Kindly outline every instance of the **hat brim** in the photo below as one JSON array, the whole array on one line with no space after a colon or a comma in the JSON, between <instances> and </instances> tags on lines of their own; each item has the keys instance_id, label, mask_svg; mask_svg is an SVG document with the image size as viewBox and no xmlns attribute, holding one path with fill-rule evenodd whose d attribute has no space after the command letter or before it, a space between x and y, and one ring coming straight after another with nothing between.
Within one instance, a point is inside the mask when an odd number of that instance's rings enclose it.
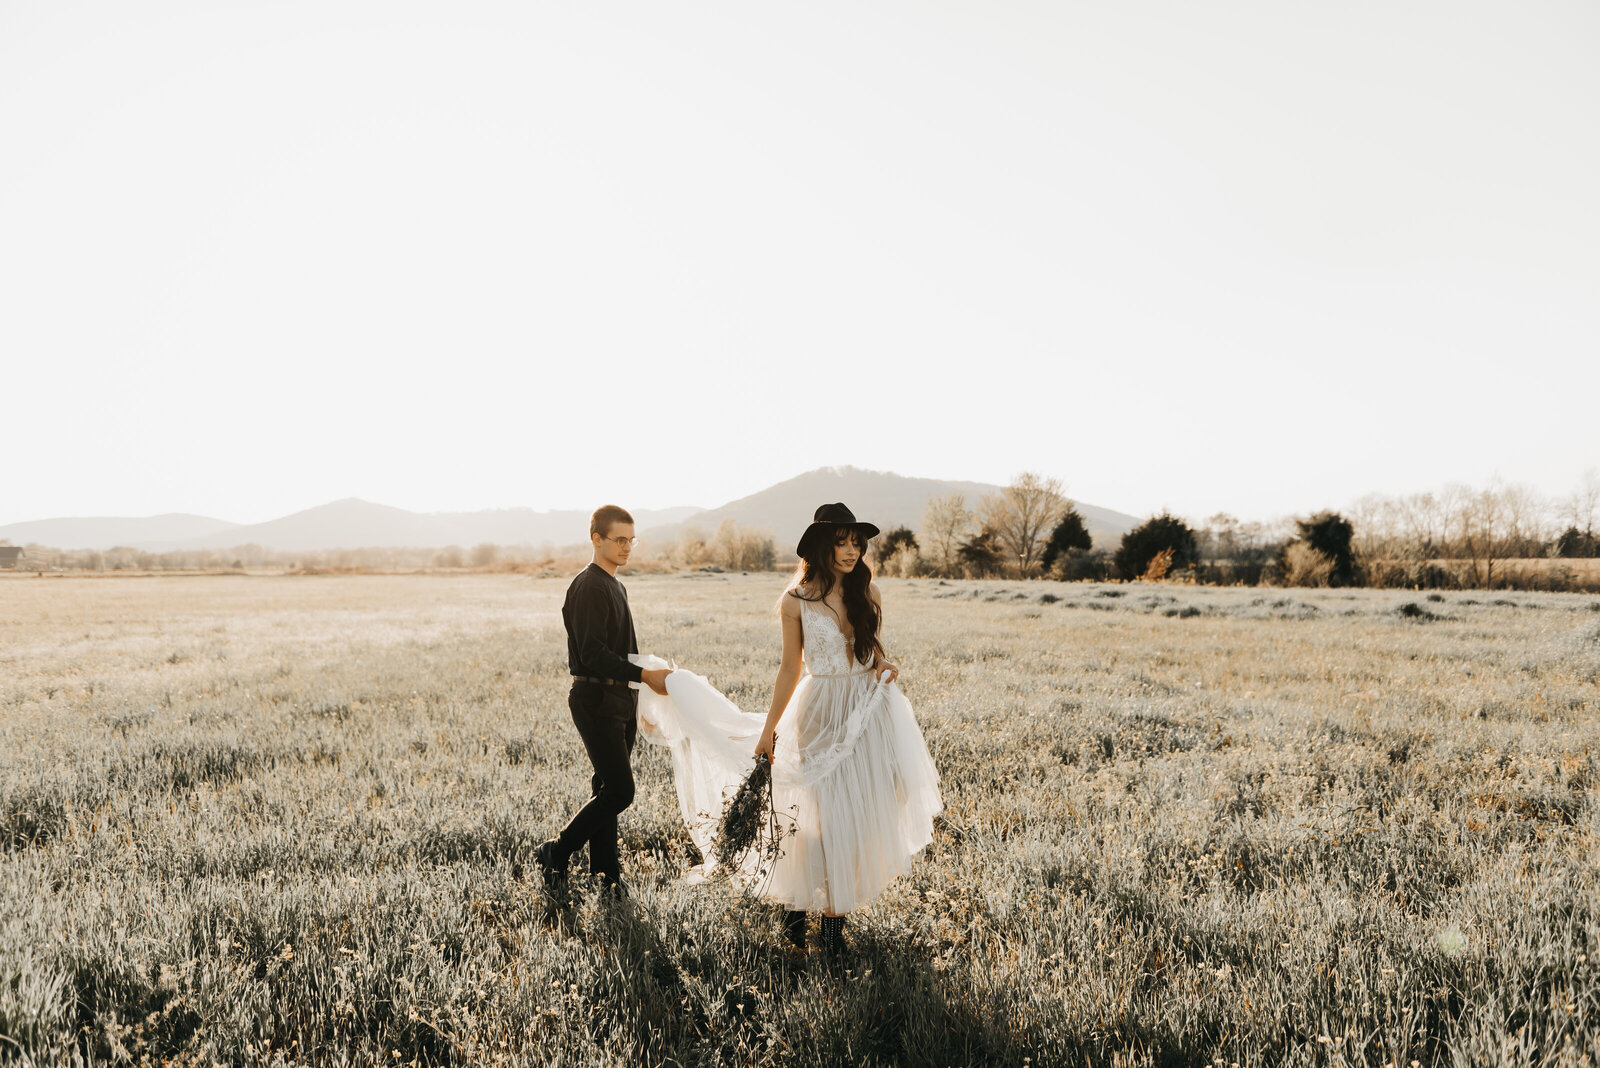
<instances>
[{"instance_id":1,"label":"hat brim","mask_svg":"<svg viewBox=\"0 0 1600 1068\"><path fill-rule=\"evenodd\" d=\"M880 530L876 525L865 522L844 523L822 522L813 522L802 535L796 545L796 556L803 556L807 545L821 530L842 527L850 527L859 531L864 542L879 534Z\"/></svg>"}]
</instances>

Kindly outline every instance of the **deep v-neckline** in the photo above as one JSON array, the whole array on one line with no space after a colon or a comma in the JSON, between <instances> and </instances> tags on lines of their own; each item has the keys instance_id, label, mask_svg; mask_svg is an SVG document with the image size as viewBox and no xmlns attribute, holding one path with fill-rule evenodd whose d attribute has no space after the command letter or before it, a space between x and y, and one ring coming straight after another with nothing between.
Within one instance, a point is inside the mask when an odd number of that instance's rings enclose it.
<instances>
[{"instance_id":1,"label":"deep v-neckline","mask_svg":"<svg viewBox=\"0 0 1600 1068\"><path fill-rule=\"evenodd\" d=\"M841 636L847 645L853 646L854 642L853 632L847 636L831 608L824 601L806 602L827 610L822 614Z\"/></svg>"}]
</instances>

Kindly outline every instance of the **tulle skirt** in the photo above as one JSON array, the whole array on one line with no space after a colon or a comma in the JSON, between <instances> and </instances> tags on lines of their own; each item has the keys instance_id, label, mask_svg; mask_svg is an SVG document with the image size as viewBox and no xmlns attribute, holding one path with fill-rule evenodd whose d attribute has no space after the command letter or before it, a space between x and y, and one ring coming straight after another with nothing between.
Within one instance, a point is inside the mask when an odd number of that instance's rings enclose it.
<instances>
[{"instance_id":1,"label":"tulle skirt","mask_svg":"<svg viewBox=\"0 0 1600 1068\"><path fill-rule=\"evenodd\" d=\"M905 873L932 838L934 816L943 809L938 775L908 700L895 684L883 684L866 670L842 676L803 676L777 723L772 774L772 800L778 817L780 854L775 861L751 854L740 869L725 874L766 898L792 908L841 914L870 903L895 877ZM708 874L717 867L711 848L723 808L753 766L753 751L766 717L741 711L699 676L680 669L668 676L666 699L642 688L639 709L641 738L671 748L681 813L706 861L690 878ZM656 657L636 656L645 667L668 666Z\"/></svg>"},{"instance_id":2,"label":"tulle skirt","mask_svg":"<svg viewBox=\"0 0 1600 1068\"><path fill-rule=\"evenodd\" d=\"M760 893L793 909L820 910L840 914L868 904L896 877L909 871L915 858L932 839L934 817L942 808L938 775L909 703L897 685L879 683L868 671L840 677L804 676L777 724L773 771L773 803L779 815L792 814L795 826Z\"/></svg>"}]
</instances>

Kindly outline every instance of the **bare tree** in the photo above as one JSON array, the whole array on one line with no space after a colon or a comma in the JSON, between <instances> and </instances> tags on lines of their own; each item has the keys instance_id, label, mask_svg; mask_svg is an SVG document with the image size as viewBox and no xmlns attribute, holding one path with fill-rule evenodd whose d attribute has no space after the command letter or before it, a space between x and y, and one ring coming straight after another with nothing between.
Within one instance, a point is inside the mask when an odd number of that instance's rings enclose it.
<instances>
[{"instance_id":1,"label":"bare tree","mask_svg":"<svg viewBox=\"0 0 1600 1068\"><path fill-rule=\"evenodd\" d=\"M1564 519L1573 528L1581 531L1592 539L1594 535L1595 512L1600 509L1600 469L1590 468L1585 471L1579 486L1570 497L1563 502Z\"/></svg>"},{"instance_id":2,"label":"bare tree","mask_svg":"<svg viewBox=\"0 0 1600 1068\"><path fill-rule=\"evenodd\" d=\"M1203 526L1196 533L1200 548L1202 560L1232 559L1238 550L1240 527L1239 519L1229 514L1220 512L1208 518Z\"/></svg>"},{"instance_id":3,"label":"bare tree","mask_svg":"<svg viewBox=\"0 0 1600 1068\"><path fill-rule=\"evenodd\" d=\"M1472 490L1466 487L1451 487L1460 490L1454 514L1457 553L1469 563L1472 583L1492 589L1497 576L1496 566L1507 559L1528 555L1531 546L1541 541L1543 504L1533 491L1522 485L1507 485L1497 482L1482 490Z\"/></svg>"},{"instance_id":4,"label":"bare tree","mask_svg":"<svg viewBox=\"0 0 1600 1068\"><path fill-rule=\"evenodd\" d=\"M958 551L965 541L973 523L973 516L967 508L963 494L956 493L928 498L917 534L921 550L939 573L945 575L953 574L958 566Z\"/></svg>"},{"instance_id":5,"label":"bare tree","mask_svg":"<svg viewBox=\"0 0 1600 1068\"><path fill-rule=\"evenodd\" d=\"M1429 493L1414 494L1400 501L1402 527L1408 539L1412 542L1419 557L1425 559L1444 554L1447 550L1454 515L1462 508L1470 492L1466 486L1450 483L1439 496Z\"/></svg>"},{"instance_id":6,"label":"bare tree","mask_svg":"<svg viewBox=\"0 0 1600 1068\"><path fill-rule=\"evenodd\" d=\"M1398 548L1399 534L1398 502L1381 494L1371 493L1357 500L1347 511L1355 530L1352 547L1357 560L1364 567L1393 557Z\"/></svg>"},{"instance_id":7,"label":"bare tree","mask_svg":"<svg viewBox=\"0 0 1600 1068\"><path fill-rule=\"evenodd\" d=\"M690 526L683 529L677 543L670 549L670 557L680 565L692 567L707 564L711 559L714 552L703 531L696 527Z\"/></svg>"},{"instance_id":8,"label":"bare tree","mask_svg":"<svg viewBox=\"0 0 1600 1068\"><path fill-rule=\"evenodd\" d=\"M1463 485L1452 484L1445 489L1448 496L1452 555L1468 562L1469 585L1486 587L1486 577L1492 577L1495 563L1494 528L1499 525L1498 502L1491 493L1474 491Z\"/></svg>"},{"instance_id":9,"label":"bare tree","mask_svg":"<svg viewBox=\"0 0 1600 1068\"><path fill-rule=\"evenodd\" d=\"M1505 540L1504 548L1508 557L1524 559L1542 556L1545 542L1553 538L1553 532L1549 530L1553 509L1551 503L1530 487L1523 484L1511 484L1496 487L1502 498L1506 515Z\"/></svg>"},{"instance_id":10,"label":"bare tree","mask_svg":"<svg viewBox=\"0 0 1600 1068\"><path fill-rule=\"evenodd\" d=\"M766 532L740 526L731 516L721 522L708 547L710 553L717 563L732 570L751 571L771 570L776 565L776 550L774 536Z\"/></svg>"},{"instance_id":11,"label":"bare tree","mask_svg":"<svg viewBox=\"0 0 1600 1068\"><path fill-rule=\"evenodd\" d=\"M979 516L985 526L992 530L1002 549L1022 574L1029 575L1035 570L1046 539L1072 503L1063 493L1061 481L1024 471L999 493L986 496L980 501Z\"/></svg>"}]
</instances>

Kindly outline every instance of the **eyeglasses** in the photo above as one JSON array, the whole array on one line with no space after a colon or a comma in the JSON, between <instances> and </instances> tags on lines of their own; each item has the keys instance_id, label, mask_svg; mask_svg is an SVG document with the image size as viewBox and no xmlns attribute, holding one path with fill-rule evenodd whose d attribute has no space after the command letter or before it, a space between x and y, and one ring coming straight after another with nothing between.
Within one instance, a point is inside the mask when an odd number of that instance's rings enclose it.
<instances>
[{"instance_id":1,"label":"eyeglasses","mask_svg":"<svg viewBox=\"0 0 1600 1068\"><path fill-rule=\"evenodd\" d=\"M636 546L638 542L638 537L619 537L612 538L602 538L602 540L611 542L619 548L630 548Z\"/></svg>"}]
</instances>

